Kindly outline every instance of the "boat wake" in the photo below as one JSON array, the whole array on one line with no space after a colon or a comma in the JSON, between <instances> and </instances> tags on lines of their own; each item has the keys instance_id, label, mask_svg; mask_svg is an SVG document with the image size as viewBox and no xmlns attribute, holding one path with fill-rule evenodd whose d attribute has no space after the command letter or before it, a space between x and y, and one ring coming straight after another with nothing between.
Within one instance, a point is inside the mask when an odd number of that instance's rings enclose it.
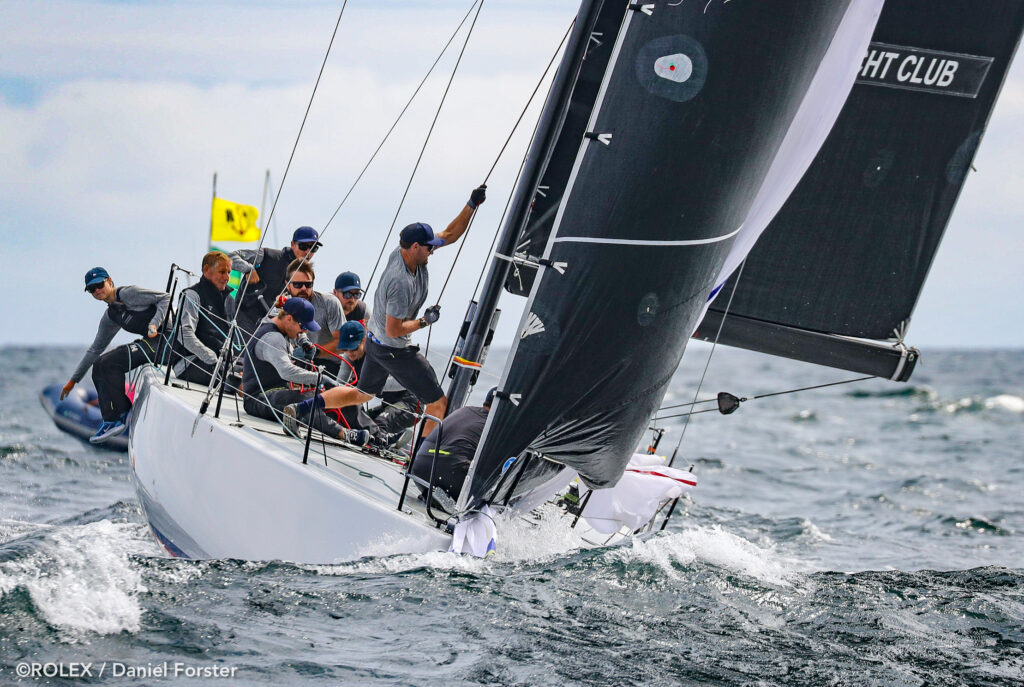
<instances>
[{"instance_id":1,"label":"boat wake","mask_svg":"<svg viewBox=\"0 0 1024 687\"><path fill-rule=\"evenodd\" d=\"M701 526L670 533L664 533L645 539L639 538L632 540L631 544L611 550L606 555L627 565L635 563L654 564L671 580L682 580L689 576L694 567L703 564L748 577L764 584L785 587L791 586L800 575L796 564L779 556L773 543L759 546L718 526Z\"/></svg>"},{"instance_id":2,"label":"boat wake","mask_svg":"<svg viewBox=\"0 0 1024 687\"><path fill-rule=\"evenodd\" d=\"M63 527L8 521L0 522L0 604L6 609L8 602L20 592L27 594L31 607L27 609L60 633L63 640L74 641L86 633L111 634L139 629L143 610L138 597L147 591L138 566L133 564L132 555L140 553L153 554L145 527L135 523L119 523L103 520L82 525Z\"/></svg>"}]
</instances>

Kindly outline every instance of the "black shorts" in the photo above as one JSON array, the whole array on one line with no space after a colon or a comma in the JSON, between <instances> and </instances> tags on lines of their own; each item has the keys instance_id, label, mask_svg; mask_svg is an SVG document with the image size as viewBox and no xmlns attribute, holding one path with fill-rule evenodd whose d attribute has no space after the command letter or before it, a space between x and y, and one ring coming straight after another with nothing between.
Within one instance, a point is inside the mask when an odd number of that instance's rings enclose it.
<instances>
[{"instance_id":1,"label":"black shorts","mask_svg":"<svg viewBox=\"0 0 1024 687\"><path fill-rule=\"evenodd\" d=\"M410 391L424 404L432 403L443 397L444 393L437 380L436 374L424 356L420 354L417 346L402 348L394 348L377 343L367 337L365 355L357 386L358 390L371 395L376 395L381 392L389 376L393 377L397 382Z\"/></svg>"}]
</instances>

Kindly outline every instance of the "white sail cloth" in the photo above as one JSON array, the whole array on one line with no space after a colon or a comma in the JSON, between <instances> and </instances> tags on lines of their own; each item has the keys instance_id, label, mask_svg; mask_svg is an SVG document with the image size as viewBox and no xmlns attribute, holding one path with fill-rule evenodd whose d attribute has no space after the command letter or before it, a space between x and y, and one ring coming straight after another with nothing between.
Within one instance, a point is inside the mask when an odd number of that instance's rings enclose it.
<instances>
[{"instance_id":1,"label":"white sail cloth","mask_svg":"<svg viewBox=\"0 0 1024 687\"><path fill-rule=\"evenodd\" d=\"M497 533L494 518L498 515L490 506L484 505L480 510L460 520L455 526L449 552L461 554L469 554L482 558L495 550Z\"/></svg>"},{"instance_id":2,"label":"white sail cloth","mask_svg":"<svg viewBox=\"0 0 1024 687\"><path fill-rule=\"evenodd\" d=\"M665 457L644 454L634 454L620 480L614 487L593 491L583 511L583 517L594 530L603 534L613 534L625 527L631 532L646 525L665 501L679 497L686 491L696 486L697 482L694 473L664 466Z\"/></svg>"},{"instance_id":3,"label":"white sail cloth","mask_svg":"<svg viewBox=\"0 0 1024 687\"><path fill-rule=\"evenodd\" d=\"M701 317L697 320L699 324L718 291L745 259L764 230L783 206L823 145L845 103L860 70L885 0L857 0L851 2L778 151L763 184L755 198L744 222L732 244Z\"/></svg>"}]
</instances>

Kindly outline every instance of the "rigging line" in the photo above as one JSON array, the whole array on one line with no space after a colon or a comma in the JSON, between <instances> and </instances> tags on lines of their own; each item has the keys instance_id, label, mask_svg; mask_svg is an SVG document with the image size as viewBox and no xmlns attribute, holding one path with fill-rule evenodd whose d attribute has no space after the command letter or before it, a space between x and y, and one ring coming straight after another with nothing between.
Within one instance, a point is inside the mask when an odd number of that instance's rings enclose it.
<instances>
[{"instance_id":1,"label":"rigging line","mask_svg":"<svg viewBox=\"0 0 1024 687\"><path fill-rule=\"evenodd\" d=\"M374 268L374 272L367 282L365 289L368 290L394 228L398 216L412 182L446 98L482 6L484 0L475 0L418 86L383 139L354 182L320 233L320 239L325 236L328 228L338 214L360 180L382 148L412 102L463 26L475 6L477 11L445 91L410 178ZM301 265L310 262L311 253L303 258ZM429 351L429 332L428 334L427 350ZM286 292L287 284L280 295Z\"/></svg>"},{"instance_id":2,"label":"rigging line","mask_svg":"<svg viewBox=\"0 0 1024 687\"><path fill-rule=\"evenodd\" d=\"M746 259L745 257L739 268L736 279L720 323L710 352L696 390L694 396L694 403L696 403L712 358L717 346L724 324L729 312L733 298L738 288L745 265ZM668 464L669 468L673 465L686 433L691 415L696 413L688 413L676 447Z\"/></svg>"},{"instance_id":3,"label":"rigging line","mask_svg":"<svg viewBox=\"0 0 1024 687\"><path fill-rule=\"evenodd\" d=\"M575 23L574 18L551 57L541 76L530 95L486 176L483 182L485 186L501 159L514 135L532 103L536 95L551 69L551 68L562 49ZM440 303L447 286L467 240L470 228L476 216L475 210L463 237L436 302Z\"/></svg>"},{"instance_id":4,"label":"rigging line","mask_svg":"<svg viewBox=\"0 0 1024 687\"><path fill-rule=\"evenodd\" d=\"M335 40L347 5L348 0L344 0L341 8L318 74L298 132L287 162L277 194L275 194L270 213L267 219L268 226L274 218L274 214L285 183L306 123ZM214 382L210 386L204 404L208 403L219 386L217 379L222 366L223 356L220 356L214 370L213 376ZM247 279L237 295L236 302L240 304L248 288L249 280ZM263 231L256 252L262 250L268 232ZM238 310L236 309L231 321L232 327L236 326Z\"/></svg>"},{"instance_id":5,"label":"rigging line","mask_svg":"<svg viewBox=\"0 0 1024 687\"><path fill-rule=\"evenodd\" d=\"M348 190L340 203L325 225L321 234L325 233L347 201L349 197L396 127L448 49L461 29L476 5L478 0L474 0L473 4L466 13L455 30L448 39L444 46L387 132Z\"/></svg>"},{"instance_id":6,"label":"rigging line","mask_svg":"<svg viewBox=\"0 0 1024 687\"><path fill-rule=\"evenodd\" d=\"M279 186L274 198L267 221L267 225L273 220L275 211L284 186L299 143L321 80L347 4L347 0L343 0L343 4L338 16L332 35L318 74L298 132L287 162L282 178L282 182ZM240 303L246 292L249 283L247 279L237 300ZM258 252L263 246L267 232L264 231L257 248Z\"/></svg>"},{"instance_id":7,"label":"rigging line","mask_svg":"<svg viewBox=\"0 0 1024 687\"><path fill-rule=\"evenodd\" d=\"M485 0L479 0L474 16L444 92L422 146L418 157L404 191L372 273L364 288L364 292L368 291L373 281L383 255L386 250L398 218L418 169L455 77Z\"/></svg>"},{"instance_id":8,"label":"rigging line","mask_svg":"<svg viewBox=\"0 0 1024 687\"><path fill-rule=\"evenodd\" d=\"M661 412L664 411L678 408L683 407L717 402L717 398L712 398L699 401L690 402L667 406L659 408L657 412Z\"/></svg>"},{"instance_id":9,"label":"rigging line","mask_svg":"<svg viewBox=\"0 0 1024 687\"><path fill-rule=\"evenodd\" d=\"M521 178L527 160L529 156L529 152L539 127L540 118L538 117L525 150L514 182L507 197L505 205L500 219L497 225L489 248L487 252L488 256L493 255L495 248L501 229L504 224L508 214L513 196ZM503 153L515 130L518 126L529 105L537 91L537 86L535 88L507 140L490 171L488 172L487 179L490 176ZM568 30L560 43L540 80L538 82L538 87L542 84L544 79L554 60L560 51L576 20L575 16ZM487 261L484 260L478 275L478 279L470 296L471 300L476 299L481 284L488 267ZM449 368L454 358L456 349L458 345L457 339L453 344L446 363L445 370ZM459 254L457 253L451 269L440 294L442 295L451 276L455 261L458 260ZM430 339L432 332L428 332L428 337L426 349L429 353ZM485 373L482 369L478 371L481 374L487 374L500 380L500 376L497 376L490 373ZM458 250L460 251L465 244L465 240Z\"/></svg>"},{"instance_id":10,"label":"rigging line","mask_svg":"<svg viewBox=\"0 0 1024 687\"><path fill-rule=\"evenodd\" d=\"M740 398L739 401L743 402L804 391L858 382L878 378L874 374L846 380L845 380L770 393L749 397ZM694 414L717 411L719 408L710 408L701 410L664 416L655 417L654 421L686 416ZM697 403L717 402L717 398L699 402ZM661 409L662 410L688 405L692 404L681 404L681 406L673 406Z\"/></svg>"}]
</instances>

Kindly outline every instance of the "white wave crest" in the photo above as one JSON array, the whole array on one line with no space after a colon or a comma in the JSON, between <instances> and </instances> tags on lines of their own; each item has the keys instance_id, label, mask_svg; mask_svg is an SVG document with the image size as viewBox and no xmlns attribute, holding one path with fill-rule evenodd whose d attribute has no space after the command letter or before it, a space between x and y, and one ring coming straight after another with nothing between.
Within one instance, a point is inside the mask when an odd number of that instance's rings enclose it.
<instances>
[{"instance_id":1,"label":"white wave crest","mask_svg":"<svg viewBox=\"0 0 1024 687\"><path fill-rule=\"evenodd\" d=\"M656 564L672 578L681 579L685 576L672 563L688 566L698 562L703 562L757 579L762 582L778 586L789 586L798 572L791 564L777 556L772 545L763 548L727 531L718 525L699 527L646 539L634 538L631 545L610 551L608 555L616 557L624 562L641 561Z\"/></svg>"},{"instance_id":2,"label":"white wave crest","mask_svg":"<svg viewBox=\"0 0 1024 687\"><path fill-rule=\"evenodd\" d=\"M986 409L995 409L1018 413L1024 413L1024 398L1008 394L1001 394L996 396L988 398L984 402Z\"/></svg>"},{"instance_id":3,"label":"white wave crest","mask_svg":"<svg viewBox=\"0 0 1024 687\"><path fill-rule=\"evenodd\" d=\"M814 523L808 519L803 519L801 523L802 532L801 536L805 537L813 541L828 542L833 541L832 537L822 530Z\"/></svg>"},{"instance_id":4,"label":"white wave crest","mask_svg":"<svg viewBox=\"0 0 1024 687\"><path fill-rule=\"evenodd\" d=\"M137 596L146 591L139 572L133 566L129 556L139 548L140 541L145 539L144 528L134 523L114 523L105 520L78 526L64 527L36 526L40 530L46 529L38 549L25 557L0 563L0 595L6 595L19 586L25 588L42 618L52 626L70 633L64 638L71 640L84 633L110 634L125 631L133 632L139 630L142 610Z\"/></svg>"}]
</instances>

